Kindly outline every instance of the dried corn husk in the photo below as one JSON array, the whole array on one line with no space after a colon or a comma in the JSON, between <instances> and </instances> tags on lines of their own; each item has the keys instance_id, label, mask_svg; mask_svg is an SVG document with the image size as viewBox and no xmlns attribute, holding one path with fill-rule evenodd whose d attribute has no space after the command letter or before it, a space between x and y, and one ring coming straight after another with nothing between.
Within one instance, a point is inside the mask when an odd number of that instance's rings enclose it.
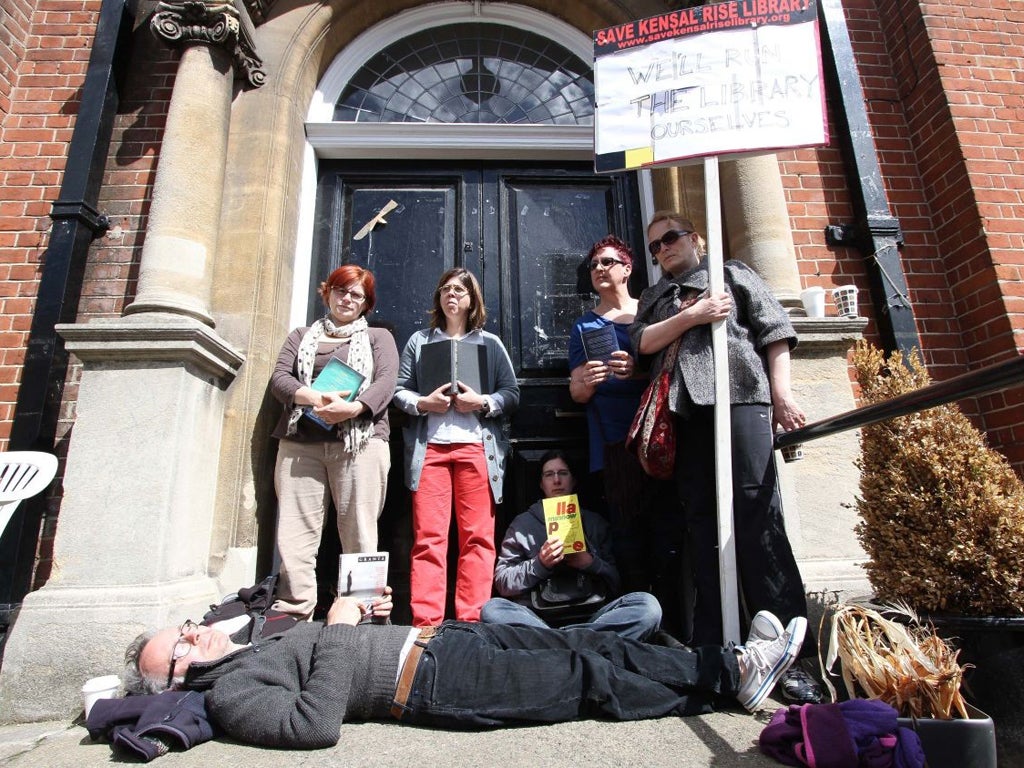
<instances>
[{"instance_id":1,"label":"dried corn husk","mask_svg":"<svg viewBox=\"0 0 1024 768\"><path fill-rule=\"evenodd\" d=\"M899 621L887 618L880 612L861 605L841 604L834 609L827 656L823 663L824 678L834 701L837 693L829 678L836 660L842 661L842 677L848 696L879 699L893 706L901 716L951 719L955 714L967 719L966 705L960 691L963 671L971 666L957 663L958 652L936 634L933 626L922 624L916 613L905 604L881 606L883 613L902 617Z\"/></svg>"}]
</instances>

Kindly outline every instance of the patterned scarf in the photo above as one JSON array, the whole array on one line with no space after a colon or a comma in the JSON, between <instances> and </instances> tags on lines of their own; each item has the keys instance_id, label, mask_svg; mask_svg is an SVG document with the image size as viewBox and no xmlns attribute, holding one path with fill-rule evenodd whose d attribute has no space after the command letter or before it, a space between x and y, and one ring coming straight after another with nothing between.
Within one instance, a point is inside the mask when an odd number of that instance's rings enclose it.
<instances>
[{"instance_id":1,"label":"patterned scarf","mask_svg":"<svg viewBox=\"0 0 1024 768\"><path fill-rule=\"evenodd\" d=\"M349 324L336 325L328 314L313 323L303 337L297 353L297 370L299 379L305 386L310 386L316 356L320 342L325 338L350 339L347 364L366 377L358 392L364 391L370 383L373 373L373 355L365 318L361 317ZM372 420L364 415L335 425L338 436L343 442L345 451L352 454L360 452L367 444L373 432ZM291 412L286 432L289 436L295 434L298 421L305 407L297 405Z\"/></svg>"}]
</instances>

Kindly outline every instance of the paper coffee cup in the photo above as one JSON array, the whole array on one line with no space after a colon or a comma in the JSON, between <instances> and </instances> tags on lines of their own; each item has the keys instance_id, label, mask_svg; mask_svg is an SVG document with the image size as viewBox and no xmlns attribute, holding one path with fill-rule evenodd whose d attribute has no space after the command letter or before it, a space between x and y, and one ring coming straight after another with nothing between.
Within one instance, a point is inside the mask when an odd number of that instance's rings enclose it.
<instances>
[{"instance_id":1,"label":"paper coffee cup","mask_svg":"<svg viewBox=\"0 0 1024 768\"><path fill-rule=\"evenodd\" d=\"M821 318L825 317L825 291L823 287L817 286L813 286L801 291L800 297L807 316L814 318Z\"/></svg>"},{"instance_id":2,"label":"paper coffee cup","mask_svg":"<svg viewBox=\"0 0 1024 768\"><path fill-rule=\"evenodd\" d=\"M797 444L784 447L780 449L784 460L787 463L791 463L803 459L803 453L802 444Z\"/></svg>"},{"instance_id":3,"label":"paper coffee cup","mask_svg":"<svg viewBox=\"0 0 1024 768\"><path fill-rule=\"evenodd\" d=\"M857 300L858 288L854 285L843 285L832 289L832 297L837 309L838 315L846 317L858 317Z\"/></svg>"},{"instance_id":4,"label":"paper coffee cup","mask_svg":"<svg viewBox=\"0 0 1024 768\"><path fill-rule=\"evenodd\" d=\"M117 675L107 675L88 679L82 688L83 703L86 718L88 717L94 703L99 699L114 698L118 692L121 682Z\"/></svg>"}]
</instances>

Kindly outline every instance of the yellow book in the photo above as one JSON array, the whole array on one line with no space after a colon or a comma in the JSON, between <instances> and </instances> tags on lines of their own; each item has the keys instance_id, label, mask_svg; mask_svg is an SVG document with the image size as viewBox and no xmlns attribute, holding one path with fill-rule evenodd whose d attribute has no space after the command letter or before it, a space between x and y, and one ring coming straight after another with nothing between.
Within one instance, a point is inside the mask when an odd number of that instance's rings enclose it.
<instances>
[{"instance_id":1,"label":"yellow book","mask_svg":"<svg viewBox=\"0 0 1024 768\"><path fill-rule=\"evenodd\" d=\"M580 506L576 494L543 499L543 506L548 538L555 536L561 540L566 554L586 551L586 546Z\"/></svg>"}]
</instances>

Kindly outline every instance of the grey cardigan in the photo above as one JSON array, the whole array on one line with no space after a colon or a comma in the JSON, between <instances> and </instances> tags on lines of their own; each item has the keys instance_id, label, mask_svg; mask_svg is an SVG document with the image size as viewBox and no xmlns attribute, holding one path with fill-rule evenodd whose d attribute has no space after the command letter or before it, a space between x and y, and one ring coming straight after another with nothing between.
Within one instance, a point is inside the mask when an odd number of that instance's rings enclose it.
<instances>
[{"instance_id":1,"label":"grey cardigan","mask_svg":"<svg viewBox=\"0 0 1024 768\"><path fill-rule=\"evenodd\" d=\"M490 486L495 503L501 503L503 498L503 480L510 444L507 432L507 416L517 408L519 400L519 388L511 361L500 339L492 333L480 330L486 350L487 370L491 394L487 395L493 407L486 416L479 414L483 434L483 447L487 463ZM411 336L401 355L394 399L395 405L412 417L403 431L405 438L405 483L411 491L417 490L427 448L427 417L417 410L416 404L421 395L417 386L416 369L420 347L430 340L432 329L422 329Z\"/></svg>"},{"instance_id":2,"label":"grey cardigan","mask_svg":"<svg viewBox=\"0 0 1024 768\"><path fill-rule=\"evenodd\" d=\"M186 675L186 687L202 690L208 689L207 706L211 718L232 737L245 743L286 748L316 748L336 745L343 721L387 718L395 694L400 652L411 628L388 625L322 625L318 623L301 623L284 633L268 637L215 661L192 663Z\"/></svg>"},{"instance_id":3,"label":"grey cardigan","mask_svg":"<svg viewBox=\"0 0 1024 768\"><path fill-rule=\"evenodd\" d=\"M772 404L765 348L775 342L786 339L791 349L797 344L796 333L785 311L762 278L742 262L731 260L724 264L725 286L734 303L726 321L731 404ZM684 333L670 387L670 407L673 412L686 416L690 404L705 406L714 405L714 364L709 323L692 327ZM706 259L693 269L676 278L665 277L642 293L634 323L630 326L630 336L635 349L639 349L641 335L648 325L666 319L677 312L675 301L694 297L710 287ZM661 369L666 348L654 355L641 356L642 361L651 364L652 375Z\"/></svg>"}]
</instances>

